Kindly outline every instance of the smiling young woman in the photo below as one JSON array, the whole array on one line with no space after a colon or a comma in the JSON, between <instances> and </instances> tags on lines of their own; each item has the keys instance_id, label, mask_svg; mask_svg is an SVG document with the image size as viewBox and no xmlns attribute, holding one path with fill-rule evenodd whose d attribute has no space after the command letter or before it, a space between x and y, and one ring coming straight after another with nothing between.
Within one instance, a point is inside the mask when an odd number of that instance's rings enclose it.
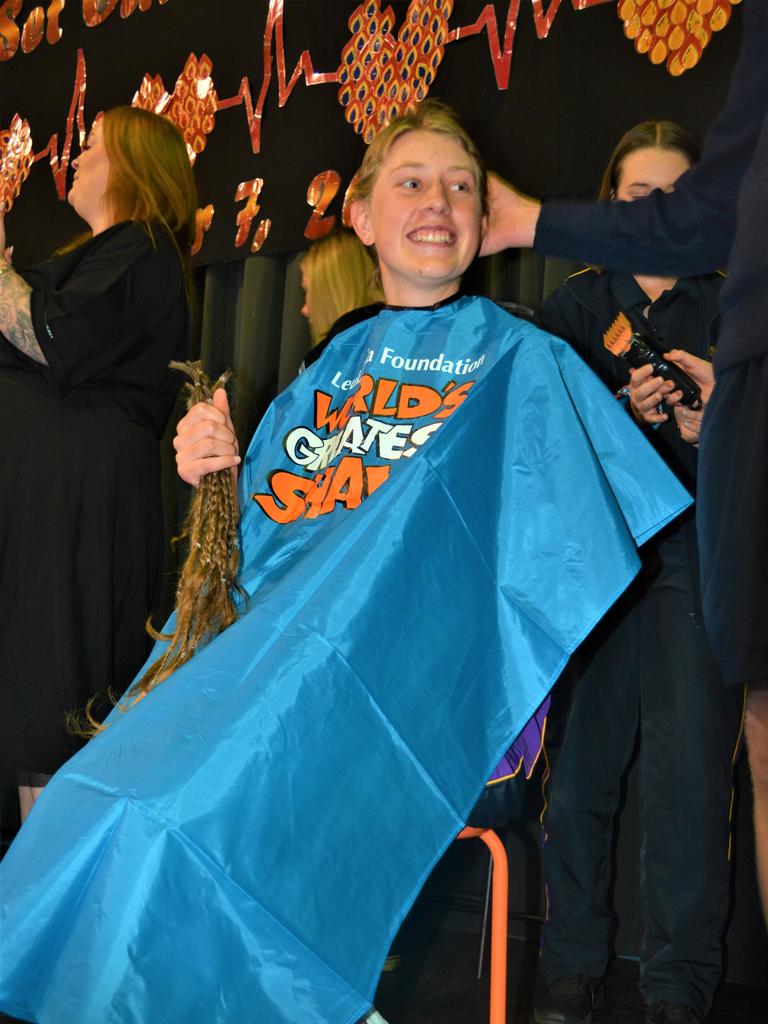
<instances>
[{"instance_id":1,"label":"smiling young woman","mask_svg":"<svg viewBox=\"0 0 768 1024\"><path fill-rule=\"evenodd\" d=\"M375 247L382 284L390 304L418 306L430 305L447 298L458 290L461 276L479 249L483 225L481 196L478 191L471 159L462 145L454 139L426 129L409 132L394 141L381 165L369 198L353 200L351 208L353 226L364 244Z\"/></svg>"}]
</instances>

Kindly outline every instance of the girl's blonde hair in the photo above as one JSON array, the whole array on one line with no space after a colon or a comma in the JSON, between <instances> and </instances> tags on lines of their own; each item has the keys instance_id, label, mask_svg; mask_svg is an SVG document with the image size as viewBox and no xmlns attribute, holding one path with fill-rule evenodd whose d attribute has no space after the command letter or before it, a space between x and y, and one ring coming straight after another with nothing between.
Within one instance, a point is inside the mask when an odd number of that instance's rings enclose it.
<instances>
[{"instance_id":1,"label":"girl's blonde hair","mask_svg":"<svg viewBox=\"0 0 768 1024\"><path fill-rule=\"evenodd\" d=\"M346 312L384 299L382 293L375 283L375 268L372 260L366 249L353 232L340 228L313 243L301 261L301 268L305 277L307 294L310 300L310 315L309 320L313 344L323 340L336 320Z\"/></svg>"},{"instance_id":2,"label":"girl's blonde hair","mask_svg":"<svg viewBox=\"0 0 768 1024\"><path fill-rule=\"evenodd\" d=\"M403 135L412 131L428 131L447 136L461 145L470 159L483 215L488 213L487 190L487 172L485 164L476 146L464 128L457 114L452 108L437 100L426 100L408 112L392 121L378 133L369 146L362 163L347 192L347 202L369 199L379 173L395 141Z\"/></svg>"}]
</instances>

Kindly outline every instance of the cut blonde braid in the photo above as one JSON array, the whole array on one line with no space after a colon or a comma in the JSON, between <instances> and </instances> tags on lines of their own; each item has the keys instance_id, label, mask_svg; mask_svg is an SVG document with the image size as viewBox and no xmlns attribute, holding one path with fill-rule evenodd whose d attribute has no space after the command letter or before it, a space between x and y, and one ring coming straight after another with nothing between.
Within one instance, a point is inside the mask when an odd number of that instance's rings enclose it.
<instances>
[{"instance_id":1,"label":"cut blonde braid","mask_svg":"<svg viewBox=\"0 0 768 1024\"><path fill-rule=\"evenodd\" d=\"M165 651L130 688L118 705L122 711L127 710L189 660L198 648L220 633L237 619L237 611L233 593L238 590L237 575L239 565L238 524L238 508L231 470L225 469L205 475L198 486L180 534L180 539L188 539L189 550L180 574L176 595L176 621L173 633L165 634L156 631L148 620L146 629L153 639L169 641ZM192 379L185 384L188 409L200 402L210 402L214 392L225 385L232 375L228 370L212 384L198 361L186 363L171 362L170 366L187 374ZM84 717L69 715L69 730L90 737L106 728L92 716L93 697L86 707Z\"/></svg>"}]
</instances>

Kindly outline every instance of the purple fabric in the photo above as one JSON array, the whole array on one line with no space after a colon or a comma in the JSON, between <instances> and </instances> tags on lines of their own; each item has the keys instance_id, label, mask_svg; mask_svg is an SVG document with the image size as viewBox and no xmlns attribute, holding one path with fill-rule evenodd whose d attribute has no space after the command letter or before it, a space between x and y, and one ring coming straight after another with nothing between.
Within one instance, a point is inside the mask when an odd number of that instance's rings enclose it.
<instances>
[{"instance_id":1,"label":"purple fabric","mask_svg":"<svg viewBox=\"0 0 768 1024\"><path fill-rule=\"evenodd\" d=\"M530 777L543 745L546 720L550 705L550 699L548 696L527 723L512 745L506 753L488 781L493 782L505 777L517 774L521 767L526 777Z\"/></svg>"}]
</instances>

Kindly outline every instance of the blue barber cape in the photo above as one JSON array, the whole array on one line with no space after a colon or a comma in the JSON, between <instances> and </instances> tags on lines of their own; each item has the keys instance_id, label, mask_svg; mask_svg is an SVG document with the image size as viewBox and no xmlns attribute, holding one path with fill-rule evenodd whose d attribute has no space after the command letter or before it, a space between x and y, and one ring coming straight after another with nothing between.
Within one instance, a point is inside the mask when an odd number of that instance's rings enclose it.
<instances>
[{"instance_id":1,"label":"blue barber cape","mask_svg":"<svg viewBox=\"0 0 768 1024\"><path fill-rule=\"evenodd\" d=\"M246 1024L352 1024L366 1012L391 938L435 861L462 826L487 777L550 689L573 650L626 586L638 568L637 546L687 506L691 500L604 387L567 346L482 299L461 298L433 310L386 310L338 336L314 365L274 402L252 441L240 479L243 602L239 619L136 707L112 716L109 727L66 764L49 783L1 866L4 907L0 935L0 1009L23 1019L48 1024Z\"/></svg>"}]
</instances>

